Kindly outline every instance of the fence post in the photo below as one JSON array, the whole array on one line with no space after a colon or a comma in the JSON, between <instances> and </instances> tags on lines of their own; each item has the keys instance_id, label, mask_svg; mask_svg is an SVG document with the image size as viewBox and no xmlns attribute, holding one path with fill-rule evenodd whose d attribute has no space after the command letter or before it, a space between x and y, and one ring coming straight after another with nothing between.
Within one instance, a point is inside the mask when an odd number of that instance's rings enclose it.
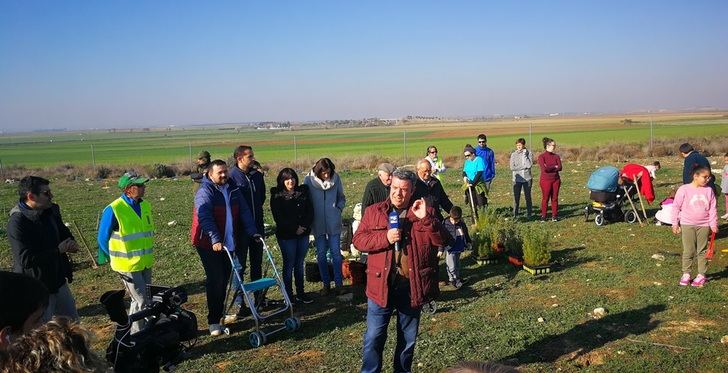
<instances>
[{"instance_id":1,"label":"fence post","mask_svg":"<svg viewBox=\"0 0 728 373\"><path fill-rule=\"evenodd\" d=\"M91 150L92 162L92 166L95 171L96 168L95 157L94 146L95 145L91 144Z\"/></svg>"},{"instance_id":2,"label":"fence post","mask_svg":"<svg viewBox=\"0 0 728 373\"><path fill-rule=\"evenodd\" d=\"M192 155L191 142L189 141L188 140L189 157L189 161L190 165L193 165L192 159Z\"/></svg>"},{"instance_id":3,"label":"fence post","mask_svg":"<svg viewBox=\"0 0 728 373\"><path fill-rule=\"evenodd\" d=\"M407 163L407 142L406 135L407 133L405 129L403 132L403 146L404 162L405 166Z\"/></svg>"},{"instance_id":4,"label":"fence post","mask_svg":"<svg viewBox=\"0 0 728 373\"><path fill-rule=\"evenodd\" d=\"M293 139L294 155L294 162L297 163L297 148L296 135L293 135Z\"/></svg>"}]
</instances>

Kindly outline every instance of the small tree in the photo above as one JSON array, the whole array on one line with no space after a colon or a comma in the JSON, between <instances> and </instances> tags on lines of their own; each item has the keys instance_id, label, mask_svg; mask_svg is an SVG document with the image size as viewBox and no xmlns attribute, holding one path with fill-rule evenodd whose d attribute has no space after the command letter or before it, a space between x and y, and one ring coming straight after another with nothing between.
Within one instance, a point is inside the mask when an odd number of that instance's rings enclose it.
<instances>
[{"instance_id":1,"label":"small tree","mask_svg":"<svg viewBox=\"0 0 728 373\"><path fill-rule=\"evenodd\" d=\"M551 254L549 249L551 238L551 233L547 230L543 228L535 228L531 227L522 231L524 263L529 266L534 267L543 266L549 264L551 259Z\"/></svg>"},{"instance_id":2,"label":"small tree","mask_svg":"<svg viewBox=\"0 0 728 373\"><path fill-rule=\"evenodd\" d=\"M489 233L478 230L474 232L472 239L473 241L473 248L478 258L487 258L493 256L494 252L491 237Z\"/></svg>"}]
</instances>

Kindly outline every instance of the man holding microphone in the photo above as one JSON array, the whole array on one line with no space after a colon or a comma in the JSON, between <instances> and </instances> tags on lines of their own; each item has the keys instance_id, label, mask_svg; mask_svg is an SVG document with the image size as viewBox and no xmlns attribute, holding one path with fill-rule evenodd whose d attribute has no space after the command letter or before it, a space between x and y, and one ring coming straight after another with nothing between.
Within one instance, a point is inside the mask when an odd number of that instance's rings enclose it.
<instances>
[{"instance_id":1,"label":"man holding microphone","mask_svg":"<svg viewBox=\"0 0 728 373\"><path fill-rule=\"evenodd\" d=\"M445 245L438 221L432 208L426 205L425 199L412 200L417 175L410 171L398 169L393 172L388 200L369 206L353 239L353 243L360 251L368 253L366 294L368 298L367 329L364 338L362 372L380 372L382 368L382 357L387 335L387 327L394 310L397 309L397 343L395 348L393 371L398 372L410 372L411 368L422 306L439 295L437 279L437 248Z\"/></svg>"}]
</instances>

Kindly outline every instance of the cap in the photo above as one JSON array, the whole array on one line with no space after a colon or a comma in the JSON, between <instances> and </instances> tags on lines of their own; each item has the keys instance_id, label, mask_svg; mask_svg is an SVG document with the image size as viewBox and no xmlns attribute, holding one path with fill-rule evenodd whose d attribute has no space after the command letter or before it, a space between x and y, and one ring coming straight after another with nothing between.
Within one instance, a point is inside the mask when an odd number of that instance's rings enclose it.
<instances>
[{"instance_id":1,"label":"cap","mask_svg":"<svg viewBox=\"0 0 728 373\"><path fill-rule=\"evenodd\" d=\"M387 174L391 174L394 172L395 168L392 164L388 163L382 163L378 165L377 170L378 171L383 171L389 173Z\"/></svg>"},{"instance_id":2,"label":"cap","mask_svg":"<svg viewBox=\"0 0 728 373\"><path fill-rule=\"evenodd\" d=\"M202 152L198 153L197 159L208 159L208 161L211 157L210 153L207 151L200 151Z\"/></svg>"},{"instance_id":3,"label":"cap","mask_svg":"<svg viewBox=\"0 0 728 373\"><path fill-rule=\"evenodd\" d=\"M469 144L465 146L463 152L465 153L469 153L473 154L475 153L475 149Z\"/></svg>"},{"instance_id":4,"label":"cap","mask_svg":"<svg viewBox=\"0 0 728 373\"><path fill-rule=\"evenodd\" d=\"M133 171L129 171L124 174L119 180L118 185L120 189L125 189L129 186L136 185L142 185L146 183L150 179L140 176Z\"/></svg>"}]
</instances>

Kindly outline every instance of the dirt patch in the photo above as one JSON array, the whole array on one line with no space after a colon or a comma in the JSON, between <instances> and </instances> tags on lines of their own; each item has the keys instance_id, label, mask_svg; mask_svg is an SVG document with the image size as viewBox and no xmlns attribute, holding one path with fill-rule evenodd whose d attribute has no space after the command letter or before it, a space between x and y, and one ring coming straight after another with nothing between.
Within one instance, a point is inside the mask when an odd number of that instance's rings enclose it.
<instances>
[{"instance_id":1,"label":"dirt patch","mask_svg":"<svg viewBox=\"0 0 728 373\"><path fill-rule=\"evenodd\" d=\"M322 364L324 355L323 351L317 350L306 350L286 358L285 360L287 364L291 364L297 366L318 366Z\"/></svg>"},{"instance_id":2,"label":"dirt patch","mask_svg":"<svg viewBox=\"0 0 728 373\"><path fill-rule=\"evenodd\" d=\"M610 351L592 351L583 355L577 356L573 359L577 366L581 368L586 368L586 367L603 365Z\"/></svg>"},{"instance_id":3,"label":"dirt patch","mask_svg":"<svg viewBox=\"0 0 728 373\"><path fill-rule=\"evenodd\" d=\"M715 326L718 324L714 321L710 320L696 320L692 320L680 321L670 321L666 322L659 327L659 331L664 331L672 334L679 333L687 333L700 332Z\"/></svg>"},{"instance_id":4,"label":"dirt patch","mask_svg":"<svg viewBox=\"0 0 728 373\"><path fill-rule=\"evenodd\" d=\"M219 362L215 364L214 365L215 368L220 371L226 371L228 367L229 366L234 363L231 361L227 360L225 361Z\"/></svg>"}]
</instances>

